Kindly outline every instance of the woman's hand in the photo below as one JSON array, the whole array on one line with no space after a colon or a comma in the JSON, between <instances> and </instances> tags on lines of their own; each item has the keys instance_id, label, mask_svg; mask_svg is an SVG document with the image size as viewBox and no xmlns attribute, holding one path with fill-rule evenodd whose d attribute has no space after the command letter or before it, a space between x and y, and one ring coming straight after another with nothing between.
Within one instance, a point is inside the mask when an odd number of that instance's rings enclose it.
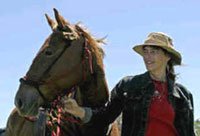
<instances>
[{"instance_id":1,"label":"woman's hand","mask_svg":"<svg viewBox=\"0 0 200 136\"><path fill-rule=\"evenodd\" d=\"M85 116L85 109L79 106L75 100L71 98L64 98L62 101L64 106L63 111L71 114L80 118L86 117Z\"/></svg>"}]
</instances>

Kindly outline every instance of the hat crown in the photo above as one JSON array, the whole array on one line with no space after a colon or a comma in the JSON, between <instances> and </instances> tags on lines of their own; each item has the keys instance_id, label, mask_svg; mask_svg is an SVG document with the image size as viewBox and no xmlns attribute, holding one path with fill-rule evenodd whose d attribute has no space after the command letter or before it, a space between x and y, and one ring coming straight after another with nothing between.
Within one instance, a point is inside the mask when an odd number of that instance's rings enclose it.
<instances>
[{"instance_id":1,"label":"hat crown","mask_svg":"<svg viewBox=\"0 0 200 136\"><path fill-rule=\"evenodd\" d=\"M167 46L173 48L173 41L167 34L159 32L152 32L154 33L150 33L144 43L147 44L158 45Z\"/></svg>"},{"instance_id":2,"label":"hat crown","mask_svg":"<svg viewBox=\"0 0 200 136\"><path fill-rule=\"evenodd\" d=\"M143 47L146 46L154 46L159 47L163 49L170 54L171 58L171 60L173 60L174 65L180 65L182 60L181 54L177 51L175 50L173 45L173 41L167 34L160 32L153 32L149 34L147 38L144 42L144 44L137 45L134 47L133 48L136 52L143 56Z\"/></svg>"}]
</instances>

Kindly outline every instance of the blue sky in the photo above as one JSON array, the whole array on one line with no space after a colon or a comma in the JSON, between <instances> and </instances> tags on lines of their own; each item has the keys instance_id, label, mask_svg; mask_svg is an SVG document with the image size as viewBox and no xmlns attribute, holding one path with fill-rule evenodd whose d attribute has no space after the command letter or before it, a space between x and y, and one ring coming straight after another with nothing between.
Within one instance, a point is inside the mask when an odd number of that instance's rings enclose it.
<instances>
[{"instance_id":1,"label":"blue sky","mask_svg":"<svg viewBox=\"0 0 200 136\"><path fill-rule=\"evenodd\" d=\"M176 67L176 71L179 75L178 81L188 88L192 93L194 98L195 114L195 119L200 117L200 95L199 91L200 63L200 7L200 1L196 0L189 1L183 0L126 0L103 0L99 1L85 0L22 0L14 1L8 0L2 2L0 6L0 39L1 43L0 48L0 95L0 128L6 126L6 121L11 111L14 107L14 97L19 85L19 78L24 76L37 52L44 41L51 32L44 15L46 12L53 18L53 8L57 8L64 18L73 24L82 21L84 26L88 28L93 35L97 38L101 38L107 35L107 39L108 45L102 47L104 48L106 55L104 62L107 80L110 90L123 77L129 75L134 75L142 73L146 70L145 69L142 58L134 52L132 50L132 46L138 44L142 43L148 34L153 31L164 32L170 35L174 40L175 48L182 53L184 66Z\"/></svg>"}]
</instances>

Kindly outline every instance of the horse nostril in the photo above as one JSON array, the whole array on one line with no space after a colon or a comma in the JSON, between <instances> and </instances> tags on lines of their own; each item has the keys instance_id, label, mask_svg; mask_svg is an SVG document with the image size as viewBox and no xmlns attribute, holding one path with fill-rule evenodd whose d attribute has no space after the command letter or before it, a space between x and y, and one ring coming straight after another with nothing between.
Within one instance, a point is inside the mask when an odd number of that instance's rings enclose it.
<instances>
[{"instance_id":1,"label":"horse nostril","mask_svg":"<svg viewBox=\"0 0 200 136\"><path fill-rule=\"evenodd\" d=\"M16 104L17 108L22 109L23 107L23 103L21 99L20 98L16 100Z\"/></svg>"}]
</instances>

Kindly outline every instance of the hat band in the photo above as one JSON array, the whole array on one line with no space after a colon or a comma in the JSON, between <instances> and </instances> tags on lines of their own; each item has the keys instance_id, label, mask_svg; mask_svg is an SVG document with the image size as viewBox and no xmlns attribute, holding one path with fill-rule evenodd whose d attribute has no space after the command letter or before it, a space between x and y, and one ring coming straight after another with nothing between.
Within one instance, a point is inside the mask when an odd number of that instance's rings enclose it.
<instances>
[{"instance_id":1,"label":"hat band","mask_svg":"<svg viewBox=\"0 0 200 136\"><path fill-rule=\"evenodd\" d=\"M144 44L145 44L149 45L147 44L152 45L158 45L168 47L173 48L173 45L169 44L167 44L167 43L160 40L155 40L149 39L145 41Z\"/></svg>"}]
</instances>

